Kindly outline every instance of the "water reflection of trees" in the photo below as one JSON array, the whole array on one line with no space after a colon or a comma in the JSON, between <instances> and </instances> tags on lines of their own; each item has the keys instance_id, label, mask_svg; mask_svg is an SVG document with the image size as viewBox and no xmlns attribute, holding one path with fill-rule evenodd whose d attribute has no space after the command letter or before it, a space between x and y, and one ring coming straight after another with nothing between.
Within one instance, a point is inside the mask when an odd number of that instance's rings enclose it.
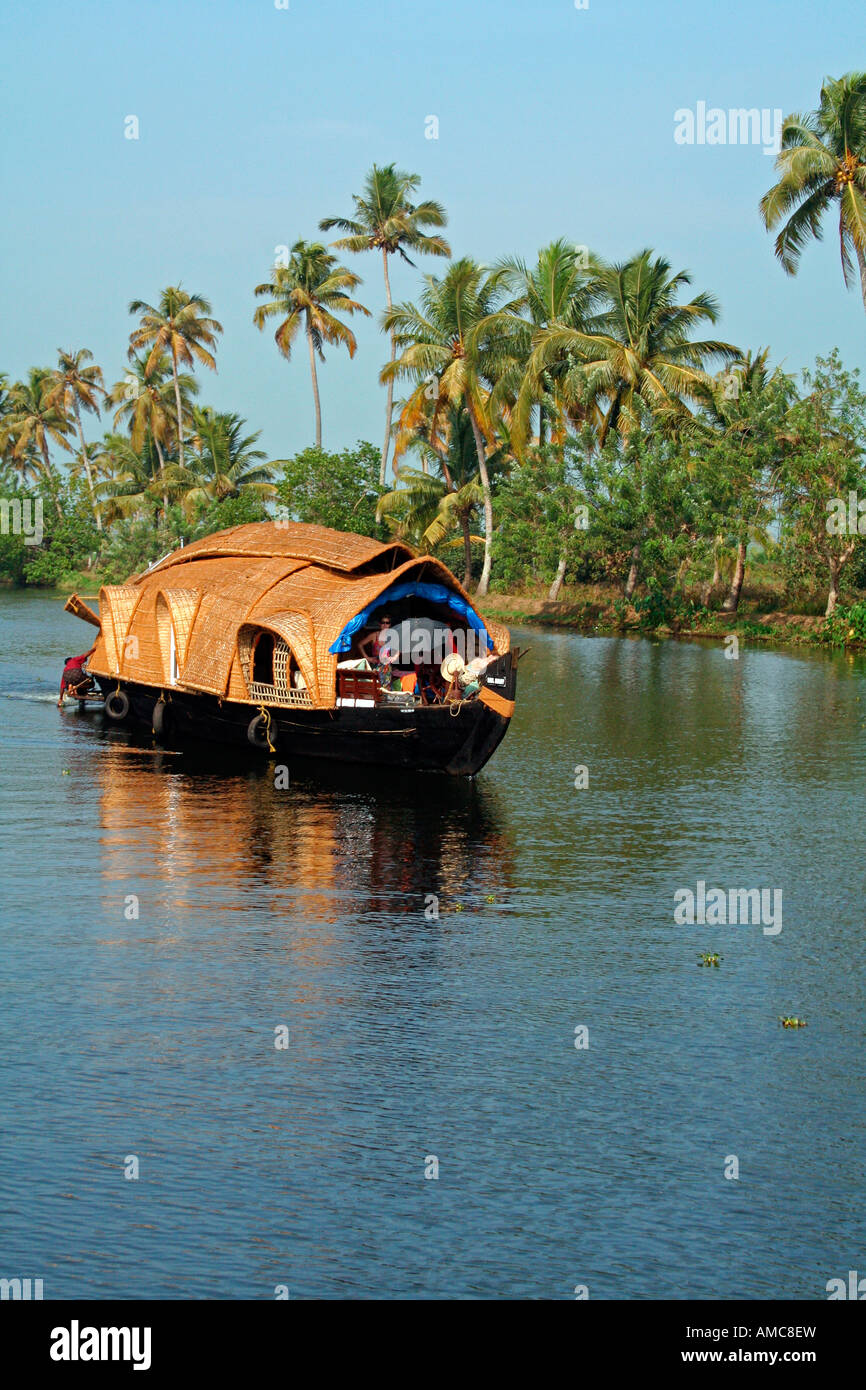
<instances>
[{"instance_id":1,"label":"water reflection of trees","mask_svg":"<svg viewBox=\"0 0 866 1390\"><path fill-rule=\"evenodd\" d=\"M108 881L155 880L178 909L207 907L211 912L261 910L277 917L296 916L331 924L347 912L422 912L428 894L441 898L503 893L511 884L513 852L500 805L493 787L432 777L410 778L380 770L291 764L289 788L277 789L274 774L278 760L255 764L203 745L173 756L125 742L101 748L98 763L102 812L102 872Z\"/></svg>"}]
</instances>

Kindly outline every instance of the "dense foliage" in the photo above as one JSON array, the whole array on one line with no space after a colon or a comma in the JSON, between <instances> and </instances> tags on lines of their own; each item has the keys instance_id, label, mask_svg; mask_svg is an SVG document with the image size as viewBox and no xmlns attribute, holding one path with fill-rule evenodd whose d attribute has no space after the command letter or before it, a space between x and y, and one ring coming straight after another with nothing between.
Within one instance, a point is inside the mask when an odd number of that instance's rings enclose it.
<instances>
[{"instance_id":1,"label":"dense foliage","mask_svg":"<svg viewBox=\"0 0 866 1390\"><path fill-rule=\"evenodd\" d=\"M390 165L371 169L349 217L326 217L320 229L341 231L334 252L378 256L384 276L386 435L382 449L367 442L333 453L324 448L319 372L327 348L357 349L345 318L370 311L353 296L362 279L320 242L297 240L250 295L252 319L261 329L272 322L277 350L290 361L296 340L306 339L316 443L288 459L268 460L242 417L199 404L198 369L214 370L221 329L206 298L169 285L152 303L135 300L125 373L111 386L87 349L60 352L56 366L33 368L22 381L0 377L0 578L16 584L63 585L85 576L118 582L181 543L243 521L285 517L385 538L394 535L445 560L468 587L542 591L555 602L577 583L607 586L616 613L648 626L683 620L698 609L736 614L751 565L772 569L780 602L821 602L832 640L862 640L866 553L866 400L857 375L833 351L797 376L770 364L769 350L745 350L707 334L720 315L716 299L650 249L617 264L559 237L530 262L512 256L485 267L466 257L451 262L444 207L430 200L415 202L419 177ZM854 73L824 86L817 111L786 119L775 184L760 204L767 228L777 228L776 253L790 275L827 214L836 219L846 281L860 279L866 303L866 75ZM448 260L441 275L424 274L415 300L394 304L388 258L413 253ZM39 499L41 523L27 533L25 506ZM86 438L101 418L102 438Z\"/></svg>"}]
</instances>

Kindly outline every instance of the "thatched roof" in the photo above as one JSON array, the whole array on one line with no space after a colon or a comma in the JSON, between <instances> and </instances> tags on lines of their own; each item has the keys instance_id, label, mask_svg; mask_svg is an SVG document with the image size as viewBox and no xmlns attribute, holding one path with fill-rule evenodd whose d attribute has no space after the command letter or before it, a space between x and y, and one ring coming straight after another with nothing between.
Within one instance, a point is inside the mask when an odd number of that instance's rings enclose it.
<instances>
[{"instance_id":1,"label":"thatched roof","mask_svg":"<svg viewBox=\"0 0 866 1390\"><path fill-rule=\"evenodd\" d=\"M195 559L217 557L288 558L325 566L329 570L352 573L371 561L385 561L380 567L392 567L413 556L415 552L408 546L398 542L385 545L371 538L315 525L291 522L262 522L237 526L208 536L174 552L151 569L149 573L162 572L166 569Z\"/></svg>"},{"instance_id":2,"label":"thatched roof","mask_svg":"<svg viewBox=\"0 0 866 1390\"><path fill-rule=\"evenodd\" d=\"M169 685L172 637L178 668L177 687L253 703L242 658L254 628L266 628L282 639L295 655L314 706L329 707L334 705L337 656L329 651L348 621L399 580L415 579L443 584L471 604L471 600L448 569L434 557L417 555L401 542L384 545L369 538L316 526L279 522L242 525L214 534L172 553L143 574L100 591L101 633L89 665L94 672L160 687ZM486 620L485 625L498 653L509 650L508 629Z\"/></svg>"}]
</instances>

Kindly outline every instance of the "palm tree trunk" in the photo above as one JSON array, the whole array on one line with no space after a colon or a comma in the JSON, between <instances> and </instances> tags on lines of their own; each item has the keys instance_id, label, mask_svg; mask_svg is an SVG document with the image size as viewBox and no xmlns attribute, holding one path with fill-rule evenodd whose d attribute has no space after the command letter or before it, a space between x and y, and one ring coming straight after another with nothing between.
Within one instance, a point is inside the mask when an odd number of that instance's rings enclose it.
<instances>
[{"instance_id":1,"label":"palm tree trunk","mask_svg":"<svg viewBox=\"0 0 866 1390\"><path fill-rule=\"evenodd\" d=\"M314 346L310 319L308 311L306 317L306 333L308 344L315 409L315 447L320 450L322 446L322 430L321 411Z\"/></svg>"},{"instance_id":2,"label":"palm tree trunk","mask_svg":"<svg viewBox=\"0 0 866 1390\"><path fill-rule=\"evenodd\" d=\"M380 463L380 488L384 488L390 446L393 400L393 377L389 377L386 390L386 415L385 434ZM382 250L387 309L390 311L392 307L392 300L388 268L388 255L387 251L383 246ZM396 357L396 342L395 333L391 331L391 345L390 362L393 363Z\"/></svg>"},{"instance_id":3,"label":"palm tree trunk","mask_svg":"<svg viewBox=\"0 0 866 1390\"><path fill-rule=\"evenodd\" d=\"M164 456L159 442L155 435L152 436L158 455L160 468L160 475L162 480L163 490L163 513L164 519L167 515L168 505L168 498L165 489L165 465Z\"/></svg>"},{"instance_id":4,"label":"palm tree trunk","mask_svg":"<svg viewBox=\"0 0 866 1390\"><path fill-rule=\"evenodd\" d=\"M864 304L864 308L866 308L866 256L862 248L858 247L856 251L860 274L861 292Z\"/></svg>"},{"instance_id":5,"label":"palm tree trunk","mask_svg":"<svg viewBox=\"0 0 866 1390\"><path fill-rule=\"evenodd\" d=\"M729 592L722 606L722 612L737 613L744 579L746 560L747 542L741 539L738 543L736 564Z\"/></svg>"},{"instance_id":6,"label":"palm tree trunk","mask_svg":"<svg viewBox=\"0 0 866 1390\"><path fill-rule=\"evenodd\" d=\"M476 592L476 597L485 597L488 591L492 562L492 537L493 527L492 496L487 468L484 440L477 422L471 405L467 401L467 406L475 441L484 501L485 538L484 547L484 559L482 572Z\"/></svg>"},{"instance_id":7,"label":"palm tree trunk","mask_svg":"<svg viewBox=\"0 0 866 1390\"><path fill-rule=\"evenodd\" d=\"M448 466L447 451L441 452L437 450L437 454L446 484L447 491L456 491Z\"/></svg>"},{"instance_id":8,"label":"palm tree trunk","mask_svg":"<svg viewBox=\"0 0 866 1390\"><path fill-rule=\"evenodd\" d=\"M567 544L564 540L555 577L549 591L548 597L550 601L558 601L567 568ZM560 460L564 469L564 446L560 453ZM578 514L575 512L575 527L578 521Z\"/></svg>"},{"instance_id":9,"label":"palm tree trunk","mask_svg":"<svg viewBox=\"0 0 866 1390\"><path fill-rule=\"evenodd\" d=\"M74 397L74 410L82 453L82 461L84 466L98 531L102 532L103 528L99 506L95 498L92 475L82 428L78 398Z\"/></svg>"},{"instance_id":10,"label":"palm tree trunk","mask_svg":"<svg viewBox=\"0 0 866 1390\"><path fill-rule=\"evenodd\" d=\"M40 447L43 459L46 481L50 480L51 476L51 464L45 435L43 431L40 441ZM58 520L63 521L63 513L59 498L55 494L55 507Z\"/></svg>"},{"instance_id":11,"label":"palm tree trunk","mask_svg":"<svg viewBox=\"0 0 866 1390\"><path fill-rule=\"evenodd\" d=\"M612 402L608 410L607 414L603 416L600 430L598 436L598 448L599 452L604 448L609 433L618 418L620 405L620 400L618 394Z\"/></svg>"},{"instance_id":12,"label":"palm tree trunk","mask_svg":"<svg viewBox=\"0 0 866 1390\"><path fill-rule=\"evenodd\" d=\"M179 464L182 471L184 467L184 448L182 414L181 399L180 394L176 350L172 348L172 367L177 416L177 425Z\"/></svg>"},{"instance_id":13,"label":"palm tree trunk","mask_svg":"<svg viewBox=\"0 0 866 1390\"><path fill-rule=\"evenodd\" d=\"M471 546L470 516L469 512L461 512L460 521L463 538L464 556L464 568L463 587L468 590L471 580L472 551Z\"/></svg>"}]
</instances>

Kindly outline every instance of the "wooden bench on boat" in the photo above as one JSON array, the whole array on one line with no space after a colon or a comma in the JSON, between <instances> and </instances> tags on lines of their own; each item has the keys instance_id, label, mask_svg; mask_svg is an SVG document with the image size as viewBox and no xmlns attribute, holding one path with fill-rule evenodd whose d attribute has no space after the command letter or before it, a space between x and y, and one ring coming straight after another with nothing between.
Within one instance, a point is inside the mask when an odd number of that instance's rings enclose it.
<instances>
[{"instance_id":1,"label":"wooden bench on boat","mask_svg":"<svg viewBox=\"0 0 866 1390\"><path fill-rule=\"evenodd\" d=\"M363 670L337 670L337 699L339 704L374 705L381 703L381 686L377 673Z\"/></svg>"}]
</instances>

